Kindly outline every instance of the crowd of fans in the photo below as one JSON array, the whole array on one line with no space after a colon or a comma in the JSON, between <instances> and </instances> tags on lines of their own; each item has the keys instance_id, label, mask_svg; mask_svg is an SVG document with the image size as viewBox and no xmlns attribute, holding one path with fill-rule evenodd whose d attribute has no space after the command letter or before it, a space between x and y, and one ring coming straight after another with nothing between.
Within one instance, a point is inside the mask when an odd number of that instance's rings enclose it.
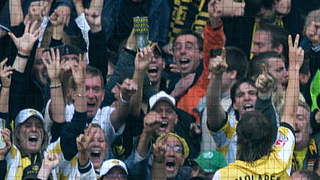
<instances>
[{"instance_id":1,"label":"crowd of fans","mask_svg":"<svg viewBox=\"0 0 320 180\"><path fill-rule=\"evenodd\" d=\"M0 179L16 180L37 179L45 180L76 179L183 180L200 179L253 180L320 179L320 0L283 0L0 0L0 78L1 82L0 101ZM137 35L133 23L133 17L148 17L148 45L143 48L137 48Z\"/></svg>"}]
</instances>

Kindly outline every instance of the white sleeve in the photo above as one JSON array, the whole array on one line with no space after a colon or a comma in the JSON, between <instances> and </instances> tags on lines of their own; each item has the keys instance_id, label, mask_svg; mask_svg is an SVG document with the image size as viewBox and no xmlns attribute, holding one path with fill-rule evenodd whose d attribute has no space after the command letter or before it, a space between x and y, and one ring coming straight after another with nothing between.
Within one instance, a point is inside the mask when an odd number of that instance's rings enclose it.
<instances>
[{"instance_id":1,"label":"white sleeve","mask_svg":"<svg viewBox=\"0 0 320 180\"><path fill-rule=\"evenodd\" d=\"M274 148L279 158L286 163L290 163L289 162L292 156L295 144L295 137L291 129L287 128L289 127L280 126L278 129L278 131L277 140L275 141Z\"/></svg>"},{"instance_id":2,"label":"white sleeve","mask_svg":"<svg viewBox=\"0 0 320 180\"><path fill-rule=\"evenodd\" d=\"M49 99L47 103L45 108L44 119L44 126L47 133L48 131L49 140L51 137L51 131L50 131L53 124L53 121L50 116L50 110L49 110L51 102L51 99Z\"/></svg>"},{"instance_id":3,"label":"white sleeve","mask_svg":"<svg viewBox=\"0 0 320 180\"><path fill-rule=\"evenodd\" d=\"M44 16L44 17L40 26L39 36L38 41L39 41L38 46L39 49L41 47L41 43L43 39L46 28L49 22L49 18L48 16Z\"/></svg>"},{"instance_id":4,"label":"white sleeve","mask_svg":"<svg viewBox=\"0 0 320 180\"><path fill-rule=\"evenodd\" d=\"M90 27L85 17L84 13L81 13L75 20L76 23L79 28L80 28L82 36L86 43L87 52L86 54L88 63L87 61L88 64L89 62L88 54L89 50L89 36L88 32L90 31Z\"/></svg>"},{"instance_id":5,"label":"white sleeve","mask_svg":"<svg viewBox=\"0 0 320 180\"><path fill-rule=\"evenodd\" d=\"M221 179L221 175L219 170L217 172L216 170L216 174L215 172L213 179L212 177L212 180L220 180Z\"/></svg>"},{"instance_id":6,"label":"white sleeve","mask_svg":"<svg viewBox=\"0 0 320 180\"><path fill-rule=\"evenodd\" d=\"M87 171L83 173L80 172L80 180L93 180L97 179L95 171L91 162L89 160L90 164L89 162L90 169Z\"/></svg>"}]
</instances>

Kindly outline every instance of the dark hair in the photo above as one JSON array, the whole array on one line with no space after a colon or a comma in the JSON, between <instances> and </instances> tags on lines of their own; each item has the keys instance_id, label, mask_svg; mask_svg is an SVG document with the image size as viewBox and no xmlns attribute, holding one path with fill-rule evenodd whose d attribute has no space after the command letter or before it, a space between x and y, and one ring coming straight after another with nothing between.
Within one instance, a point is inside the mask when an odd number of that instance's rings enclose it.
<instances>
[{"instance_id":1,"label":"dark hair","mask_svg":"<svg viewBox=\"0 0 320 180\"><path fill-rule=\"evenodd\" d=\"M175 45L176 41L176 39L180 37L181 36L186 35L190 35L194 36L197 40L197 43L200 51L204 50L203 49L203 38L199 34L194 32L190 30L186 30L184 31L183 31L177 34L174 38L173 42L173 46Z\"/></svg>"},{"instance_id":2,"label":"dark hair","mask_svg":"<svg viewBox=\"0 0 320 180\"><path fill-rule=\"evenodd\" d=\"M227 47L225 48L226 52L226 59L228 66L228 71L233 71L233 70L237 71L237 75L236 79L242 79L246 77L247 75L248 63L248 59L244 52L239 48L235 47Z\"/></svg>"},{"instance_id":3,"label":"dark hair","mask_svg":"<svg viewBox=\"0 0 320 180\"><path fill-rule=\"evenodd\" d=\"M87 66L86 69L86 75L90 75L90 76L94 77L98 76L101 80L101 86L103 90L104 88L104 79L102 74L100 70L92 66Z\"/></svg>"},{"instance_id":4,"label":"dark hair","mask_svg":"<svg viewBox=\"0 0 320 180\"><path fill-rule=\"evenodd\" d=\"M237 89L239 89L240 85L244 83L247 83L254 87L255 87L255 82L249 79L245 78L243 79L237 80L235 84L231 87L230 94L231 99L232 101L232 105L235 101L236 93Z\"/></svg>"},{"instance_id":5,"label":"dark hair","mask_svg":"<svg viewBox=\"0 0 320 180\"><path fill-rule=\"evenodd\" d=\"M272 0L245 0L245 15L248 16L255 16L259 13L262 8L267 9L272 9L273 7L274 1Z\"/></svg>"},{"instance_id":6,"label":"dark hair","mask_svg":"<svg viewBox=\"0 0 320 180\"><path fill-rule=\"evenodd\" d=\"M307 179L304 180L318 180L320 178L316 172L307 170L308 169L305 169L301 170L293 173L298 173L304 176L302 177Z\"/></svg>"},{"instance_id":7,"label":"dark hair","mask_svg":"<svg viewBox=\"0 0 320 180\"><path fill-rule=\"evenodd\" d=\"M261 23L258 29L258 31L264 31L270 33L271 38L271 42L272 48L275 48L281 45L283 46L283 54L282 54L285 58L285 62L287 62L288 56L288 48L289 50L288 43L288 33L285 29L280 27L276 25L265 23Z\"/></svg>"},{"instance_id":8,"label":"dark hair","mask_svg":"<svg viewBox=\"0 0 320 180\"><path fill-rule=\"evenodd\" d=\"M250 68L249 77L252 79L256 79L259 74L261 74L262 70L262 64L267 64L268 60L272 58L278 58L283 60L283 62L285 62L285 58L281 55L278 53L274 51L267 51L269 52L264 52L259 54L252 59L252 61L250 61Z\"/></svg>"},{"instance_id":9,"label":"dark hair","mask_svg":"<svg viewBox=\"0 0 320 180\"><path fill-rule=\"evenodd\" d=\"M277 134L276 125L269 120L261 113L257 111L252 111L250 112L245 112L241 117L236 129L237 137L237 159L247 162L252 162L257 160L266 155L269 155L273 150L273 145L275 141Z\"/></svg>"}]
</instances>

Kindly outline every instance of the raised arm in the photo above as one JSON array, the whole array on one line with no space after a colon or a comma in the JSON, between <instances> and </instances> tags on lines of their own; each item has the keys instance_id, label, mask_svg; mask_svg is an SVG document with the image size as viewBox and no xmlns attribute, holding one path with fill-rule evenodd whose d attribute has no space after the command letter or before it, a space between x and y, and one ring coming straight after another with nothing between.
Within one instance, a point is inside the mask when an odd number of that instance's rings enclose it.
<instances>
[{"instance_id":1,"label":"raised arm","mask_svg":"<svg viewBox=\"0 0 320 180\"><path fill-rule=\"evenodd\" d=\"M71 67L73 77L76 85L76 90L74 94L73 93L74 98L75 112L71 121L71 123L68 123L64 128L61 134L61 148L65 159L70 160L78 153L76 139L84 130L86 126L87 116L87 100L85 94L85 82L86 66L86 62L84 59L84 55L79 55L79 65L73 66Z\"/></svg>"},{"instance_id":2,"label":"raised arm","mask_svg":"<svg viewBox=\"0 0 320 180\"><path fill-rule=\"evenodd\" d=\"M156 136L156 132L159 128L161 124L161 119L160 115L156 112L152 111L145 116L144 121L144 126L141 136L140 134L139 142L137 148L137 152L141 157L145 158L147 155L148 154L152 139Z\"/></svg>"},{"instance_id":3,"label":"raised arm","mask_svg":"<svg viewBox=\"0 0 320 180\"><path fill-rule=\"evenodd\" d=\"M120 100L117 104L116 102L116 110L112 112L111 117L111 122L116 131L118 129L125 123L126 117L127 119L129 112L130 114L130 108L129 103L130 105L130 100L133 95L137 90L137 86L135 82L134 81L129 79L125 79L121 85L119 85L120 91Z\"/></svg>"},{"instance_id":4,"label":"raised arm","mask_svg":"<svg viewBox=\"0 0 320 180\"><path fill-rule=\"evenodd\" d=\"M155 144L153 146L153 156L152 173L152 179L159 180L167 179L166 178L165 155L166 151L164 141L165 138L160 140L157 140Z\"/></svg>"},{"instance_id":5,"label":"raised arm","mask_svg":"<svg viewBox=\"0 0 320 180\"><path fill-rule=\"evenodd\" d=\"M50 21L53 26L53 28L51 40L51 46L58 46L63 37L64 33L64 29L69 23L70 19L70 15L71 11L69 7L65 6L58 6L50 16Z\"/></svg>"},{"instance_id":6,"label":"raised arm","mask_svg":"<svg viewBox=\"0 0 320 180\"><path fill-rule=\"evenodd\" d=\"M222 55L215 58L210 59L209 70L211 72L211 76L208 87L207 94L207 100L206 104L207 110L207 124L209 129L213 131L217 131L223 127L226 122L226 114L223 108L220 103L221 99L221 95L222 77L223 74L226 70L228 66L226 62L225 50L223 50Z\"/></svg>"},{"instance_id":7,"label":"raised arm","mask_svg":"<svg viewBox=\"0 0 320 180\"><path fill-rule=\"evenodd\" d=\"M9 35L12 39L18 50L18 52L15 60L14 61L13 68L17 71L21 73L24 73L29 57L33 48L34 44L38 38L40 29L36 28L37 24L36 20L35 22L28 21L24 30L24 34L21 37L17 38L14 34L10 32L8 33Z\"/></svg>"},{"instance_id":8,"label":"raised arm","mask_svg":"<svg viewBox=\"0 0 320 180\"><path fill-rule=\"evenodd\" d=\"M8 59L7 58L1 62L0 65L0 69L1 85L0 102L0 113L8 113L9 111L9 97L11 82L11 77L12 71L13 69L9 66L5 66L6 62L7 64Z\"/></svg>"},{"instance_id":9,"label":"raised arm","mask_svg":"<svg viewBox=\"0 0 320 180\"><path fill-rule=\"evenodd\" d=\"M133 116L138 117L140 115L141 111L142 102L144 78L149 64L150 64L151 60L153 57L152 47L150 46L148 46L141 51L136 54L135 63L135 69L133 77L133 81L137 84L137 92L133 95L130 106L132 110L132 115L135 115Z\"/></svg>"},{"instance_id":10,"label":"raised arm","mask_svg":"<svg viewBox=\"0 0 320 180\"><path fill-rule=\"evenodd\" d=\"M37 176L37 179L43 180L47 180L50 176L52 169L54 169L59 163L59 158L58 154L52 153L47 153L42 162L42 164Z\"/></svg>"},{"instance_id":11,"label":"raised arm","mask_svg":"<svg viewBox=\"0 0 320 180\"><path fill-rule=\"evenodd\" d=\"M84 131L84 134L82 134L78 137L77 138L77 148L79 153L78 154L78 169L81 175L80 176L80 180L90 179L94 179L96 178L96 174L94 170L94 168L89 159L89 152L88 145L93 139L94 134L95 136L95 132L92 132L92 124L90 124L88 128Z\"/></svg>"},{"instance_id":12,"label":"raised arm","mask_svg":"<svg viewBox=\"0 0 320 180\"><path fill-rule=\"evenodd\" d=\"M90 8L84 10L85 14L85 18L88 23L90 27L89 36L89 60L90 60L89 64L97 68L101 71L105 81L105 79L107 74L108 61L109 57L106 57L107 51L106 47L107 47L106 37L105 33L102 29L101 18L101 10L97 10L97 9L90 6Z\"/></svg>"},{"instance_id":13,"label":"raised arm","mask_svg":"<svg viewBox=\"0 0 320 180\"><path fill-rule=\"evenodd\" d=\"M62 88L62 84L59 78L61 70L60 55L59 49L50 49L50 51L47 51L42 59L47 69L48 75L50 79L50 90L51 102L49 108L49 114L52 120L58 123L62 123L65 122L65 105Z\"/></svg>"},{"instance_id":14,"label":"raised arm","mask_svg":"<svg viewBox=\"0 0 320 180\"><path fill-rule=\"evenodd\" d=\"M297 110L299 98L300 89L299 86L299 71L304 59L304 50L300 47L298 47L299 41L299 35L297 35L293 43L293 40L290 34L288 38L289 50L289 67L288 71L289 75L288 80L288 84L286 92L285 100L284 111L282 118L282 122L288 123L290 125L294 128L295 128L295 113Z\"/></svg>"},{"instance_id":15,"label":"raised arm","mask_svg":"<svg viewBox=\"0 0 320 180\"><path fill-rule=\"evenodd\" d=\"M9 4L10 20L11 26L17 26L21 24L23 22L24 18L22 9L21 0L9 0Z\"/></svg>"}]
</instances>

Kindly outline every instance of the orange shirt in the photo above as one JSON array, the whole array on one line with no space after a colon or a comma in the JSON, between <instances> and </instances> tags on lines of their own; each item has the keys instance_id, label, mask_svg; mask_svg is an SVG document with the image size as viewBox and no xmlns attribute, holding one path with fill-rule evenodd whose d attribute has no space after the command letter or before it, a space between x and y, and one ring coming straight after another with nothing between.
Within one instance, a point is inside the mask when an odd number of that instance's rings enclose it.
<instances>
[{"instance_id":1,"label":"orange shirt","mask_svg":"<svg viewBox=\"0 0 320 180\"><path fill-rule=\"evenodd\" d=\"M204 31L204 47L203 52L204 50L203 67L203 71L202 73L195 84L190 88L188 90L179 100L177 104L177 107L183 110L192 115L196 118L196 122L200 124L200 116L195 110L195 109L199 103L200 99L206 95L207 93L207 88L209 81L208 77L209 73L208 68L209 64L210 52L211 49L223 48L225 41L225 35L223 30L223 26L221 24L221 27L215 30L213 29L208 25L206 25Z\"/></svg>"}]
</instances>

